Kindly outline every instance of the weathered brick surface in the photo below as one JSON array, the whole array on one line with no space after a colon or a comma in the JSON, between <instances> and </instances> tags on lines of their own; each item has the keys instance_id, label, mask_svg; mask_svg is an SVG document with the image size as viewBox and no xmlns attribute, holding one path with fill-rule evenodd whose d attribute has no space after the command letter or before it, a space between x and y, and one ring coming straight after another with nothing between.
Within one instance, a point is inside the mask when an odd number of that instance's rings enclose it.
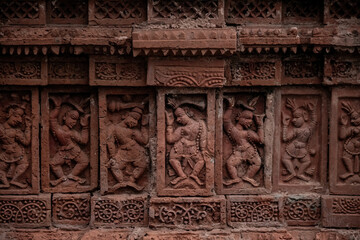
<instances>
[{"instance_id":1,"label":"weathered brick surface","mask_svg":"<svg viewBox=\"0 0 360 240\"><path fill-rule=\"evenodd\" d=\"M304 226L319 225L321 218L321 200L319 195L292 195L286 196L283 200L282 209L282 213L285 221L288 225L297 226Z\"/></svg>"},{"instance_id":2,"label":"weathered brick surface","mask_svg":"<svg viewBox=\"0 0 360 240\"><path fill-rule=\"evenodd\" d=\"M89 72L89 62L88 58L80 57L66 57L68 58L60 57L49 57L48 60L48 79L49 84L76 84L87 85L89 82L88 78Z\"/></svg>"}]
</instances>

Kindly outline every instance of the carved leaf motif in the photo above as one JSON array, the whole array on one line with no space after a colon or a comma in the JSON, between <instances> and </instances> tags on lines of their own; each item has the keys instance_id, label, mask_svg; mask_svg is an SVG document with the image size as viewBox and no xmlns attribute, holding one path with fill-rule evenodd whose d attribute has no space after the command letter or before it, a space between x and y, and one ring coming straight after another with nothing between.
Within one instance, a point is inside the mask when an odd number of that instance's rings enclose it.
<instances>
[{"instance_id":1,"label":"carved leaf motif","mask_svg":"<svg viewBox=\"0 0 360 240\"><path fill-rule=\"evenodd\" d=\"M39 224L44 223L47 217L47 209L45 201L35 200L0 200L0 223L18 223L35 224Z\"/></svg>"}]
</instances>

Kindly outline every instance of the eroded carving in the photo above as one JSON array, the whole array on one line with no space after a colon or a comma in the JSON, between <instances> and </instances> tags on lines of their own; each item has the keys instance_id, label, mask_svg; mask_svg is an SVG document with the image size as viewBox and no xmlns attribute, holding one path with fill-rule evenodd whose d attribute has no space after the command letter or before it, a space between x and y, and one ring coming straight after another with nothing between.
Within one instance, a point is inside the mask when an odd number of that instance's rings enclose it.
<instances>
[{"instance_id":1,"label":"eroded carving","mask_svg":"<svg viewBox=\"0 0 360 240\"><path fill-rule=\"evenodd\" d=\"M124 95L120 96L108 96L107 106L108 112L108 125L106 142L109 160L106 165L106 166L111 172L116 182L108 191L113 192L120 188L130 187L139 191L143 189L147 182L144 173L148 167L149 163L149 155L147 146L149 139L149 117L146 113L148 112L148 100L145 96Z\"/></svg>"},{"instance_id":2,"label":"eroded carving","mask_svg":"<svg viewBox=\"0 0 360 240\"><path fill-rule=\"evenodd\" d=\"M286 61L284 64L285 71L285 75L286 77L295 78L309 78L318 77L320 72L321 72L321 67L320 62L314 61Z\"/></svg>"},{"instance_id":3,"label":"eroded carving","mask_svg":"<svg viewBox=\"0 0 360 240\"><path fill-rule=\"evenodd\" d=\"M167 155L169 166L168 170L171 180L169 185L173 188L180 188L189 187L194 189L201 188L205 185L205 163L209 161L209 153L207 147L207 127L204 120L204 111L206 108L206 104L203 96L197 97L189 97L183 96L179 97L173 96L169 96L167 99L167 106L165 114L166 120L166 138L168 153L168 157Z\"/></svg>"},{"instance_id":4,"label":"eroded carving","mask_svg":"<svg viewBox=\"0 0 360 240\"><path fill-rule=\"evenodd\" d=\"M50 130L52 134L55 146L51 146L53 150L53 153L50 160L50 166L55 178L49 182L52 186L56 186L60 185L65 186L76 184L84 185L88 180L80 175L89 166L89 155L83 150L88 146L89 138L89 120L90 116L88 104L90 98L78 97L71 95L56 95L54 94L49 97L53 105L50 112L49 118L50 126Z\"/></svg>"},{"instance_id":5,"label":"eroded carving","mask_svg":"<svg viewBox=\"0 0 360 240\"><path fill-rule=\"evenodd\" d=\"M11 185L21 189L25 189L29 187L29 175L24 173L28 170L30 157L31 131L32 122L31 118L30 99L30 95L27 93L0 93L0 99L2 103L2 109L0 117L0 143L1 148L0 153L0 182L1 180L0 188L10 189Z\"/></svg>"},{"instance_id":6,"label":"eroded carving","mask_svg":"<svg viewBox=\"0 0 360 240\"><path fill-rule=\"evenodd\" d=\"M284 202L284 217L289 223L293 222L297 224L303 222L315 222L320 219L321 211L320 200L319 198L315 199L299 198L292 198L288 197ZM290 224L293 225L295 224Z\"/></svg>"},{"instance_id":7,"label":"eroded carving","mask_svg":"<svg viewBox=\"0 0 360 240\"><path fill-rule=\"evenodd\" d=\"M261 147L264 143L264 137L263 120L265 116L264 114L254 114L255 109L259 96L249 99L248 103L245 103L239 99L236 101L234 97L230 96L225 98L228 104L223 117L224 130L230 141L232 146L232 152L229 157L226 158L225 163L228 174L230 179L224 179L224 185L230 185L244 182L245 181L257 188L261 183L254 179L260 169L262 164L262 160L259 153L259 146ZM239 176L239 168L243 168L241 171L241 176Z\"/></svg>"},{"instance_id":8,"label":"eroded carving","mask_svg":"<svg viewBox=\"0 0 360 240\"><path fill-rule=\"evenodd\" d=\"M340 118L339 138L343 143L343 150L341 158L345 168L346 172L338 176L340 179L348 184L355 183L360 184L360 158L359 160L360 152L360 111L354 106L354 102L346 101L341 101L341 108L343 112Z\"/></svg>"},{"instance_id":9,"label":"eroded carving","mask_svg":"<svg viewBox=\"0 0 360 240\"><path fill-rule=\"evenodd\" d=\"M41 63L39 62L0 62L0 78L8 78L29 79L40 79L41 77Z\"/></svg>"},{"instance_id":10,"label":"eroded carving","mask_svg":"<svg viewBox=\"0 0 360 240\"><path fill-rule=\"evenodd\" d=\"M230 206L230 213L229 211L231 222L241 222L239 223L251 222L255 223L260 222L272 222L279 221L279 209L277 201L264 201L258 200L260 201L231 201Z\"/></svg>"},{"instance_id":11,"label":"eroded carving","mask_svg":"<svg viewBox=\"0 0 360 240\"><path fill-rule=\"evenodd\" d=\"M281 160L285 168L282 175L286 175L283 179L284 182L289 182L295 177L307 182L310 181L315 172L315 166L311 167L311 158L315 156L316 152L309 144L311 138L317 125L316 101L310 101L299 104L294 98L287 98L285 106L287 108L291 111L292 116L288 116L284 111L282 114L282 132L283 130L282 139L286 145Z\"/></svg>"},{"instance_id":12,"label":"eroded carving","mask_svg":"<svg viewBox=\"0 0 360 240\"><path fill-rule=\"evenodd\" d=\"M233 80L244 80L242 81L251 80L271 80L275 78L275 63L271 62L257 62L253 63L233 63L231 67L231 69Z\"/></svg>"}]
</instances>

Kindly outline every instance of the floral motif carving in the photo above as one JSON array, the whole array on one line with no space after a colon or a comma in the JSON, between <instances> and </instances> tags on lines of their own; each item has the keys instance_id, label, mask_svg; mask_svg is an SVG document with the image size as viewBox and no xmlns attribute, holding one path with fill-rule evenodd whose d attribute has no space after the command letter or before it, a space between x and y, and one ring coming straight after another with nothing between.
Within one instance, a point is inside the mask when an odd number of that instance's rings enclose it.
<instances>
[{"instance_id":1,"label":"floral motif carving","mask_svg":"<svg viewBox=\"0 0 360 240\"><path fill-rule=\"evenodd\" d=\"M318 77L322 70L321 71L321 66L320 62L314 61L286 61L284 64L285 71L285 75L286 77L295 78L309 78Z\"/></svg>"},{"instance_id":2,"label":"floral motif carving","mask_svg":"<svg viewBox=\"0 0 360 240\"><path fill-rule=\"evenodd\" d=\"M296 178L306 182L310 181L316 170L316 166L312 166L312 159L316 154L316 150L311 147L309 143L313 136L312 136L318 123L316 111L317 102L315 101L300 102L299 100L292 98L286 98L285 107L291 111L291 117L284 112L282 114L282 140L285 145L285 148L281 160L284 167L283 174L284 176L283 181L288 182Z\"/></svg>"},{"instance_id":3,"label":"floral motif carving","mask_svg":"<svg viewBox=\"0 0 360 240\"><path fill-rule=\"evenodd\" d=\"M341 115L340 120L339 138L343 143L343 150L341 158L345 168L346 172L338 176L343 181L349 184L360 184L360 162L359 158L360 154L360 110L355 107L357 103L349 101L341 101L341 108L343 112Z\"/></svg>"},{"instance_id":4,"label":"floral motif carving","mask_svg":"<svg viewBox=\"0 0 360 240\"><path fill-rule=\"evenodd\" d=\"M40 200L33 200L30 199L26 200L0 200L0 223L4 224L8 223L29 225L30 224L44 224L47 220L47 202Z\"/></svg>"},{"instance_id":5,"label":"floral motif carving","mask_svg":"<svg viewBox=\"0 0 360 240\"><path fill-rule=\"evenodd\" d=\"M29 79L40 79L41 77L41 63L39 62L0 62L0 78L8 78Z\"/></svg>"},{"instance_id":6,"label":"floral motif carving","mask_svg":"<svg viewBox=\"0 0 360 240\"><path fill-rule=\"evenodd\" d=\"M31 170L29 173L28 169L30 165L31 159L29 152L31 152L31 130L32 124L31 113L30 94L25 92L21 93L4 93L6 92L0 94L0 100L2 103L0 117L0 189L9 189L14 187L17 189L26 189L30 187L28 183L31 185Z\"/></svg>"},{"instance_id":7,"label":"floral motif carving","mask_svg":"<svg viewBox=\"0 0 360 240\"><path fill-rule=\"evenodd\" d=\"M255 223L260 222L272 222L279 221L279 212L278 201L267 201L231 201L230 206L230 216L231 222L238 222L242 223L251 222Z\"/></svg>"},{"instance_id":8,"label":"floral motif carving","mask_svg":"<svg viewBox=\"0 0 360 240\"><path fill-rule=\"evenodd\" d=\"M126 224L130 225L137 224L142 224L145 220L145 212L146 206L145 200L136 199L122 200L117 201L117 200L108 199L106 200L96 200L94 208L94 219L96 223L119 224Z\"/></svg>"},{"instance_id":9,"label":"floral motif carving","mask_svg":"<svg viewBox=\"0 0 360 240\"><path fill-rule=\"evenodd\" d=\"M356 76L356 71L354 71L353 64L352 62L331 62L332 71L332 75L333 77L346 78L355 78Z\"/></svg>"},{"instance_id":10,"label":"floral motif carving","mask_svg":"<svg viewBox=\"0 0 360 240\"><path fill-rule=\"evenodd\" d=\"M321 212L320 199L306 199L292 198L288 197L284 202L284 212L283 214L286 221L293 221L297 224L299 224L299 222L312 222L316 221L320 219Z\"/></svg>"},{"instance_id":11,"label":"floral motif carving","mask_svg":"<svg viewBox=\"0 0 360 240\"><path fill-rule=\"evenodd\" d=\"M334 198L332 201L332 212L335 214L349 214L354 215L352 214L360 215L360 198L353 198L349 197L347 198Z\"/></svg>"},{"instance_id":12,"label":"floral motif carving","mask_svg":"<svg viewBox=\"0 0 360 240\"><path fill-rule=\"evenodd\" d=\"M88 64L84 62L77 62L79 61L73 62L55 62L55 61L49 63L49 77L52 79L83 79L88 78Z\"/></svg>"},{"instance_id":13,"label":"floral motif carving","mask_svg":"<svg viewBox=\"0 0 360 240\"><path fill-rule=\"evenodd\" d=\"M233 96L225 97L228 106L227 106L223 117L224 131L227 136L232 147L232 150L229 156L224 160L229 179L224 179L224 185L243 184L243 181L249 183L254 187L260 186L260 182L255 179L262 165L262 159L260 155L263 151L262 146L264 143L264 130L263 123L265 115L263 114L254 114L259 97L260 96L248 99L248 104L239 99L236 100ZM239 176L239 172L241 172L241 176Z\"/></svg>"},{"instance_id":14,"label":"floral motif carving","mask_svg":"<svg viewBox=\"0 0 360 240\"><path fill-rule=\"evenodd\" d=\"M148 100L147 96L123 95L111 95L107 97L107 133L106 142L108 155L108 159L106 166L112 174L115 183L109 183L110 187L109 192L113 192L120 188L124 188L129 187L139 191L143 190L147 182L145 174L149 164L149 154L147 146L149 139L149 129Z\"/></svg>"},{"instance_id":15,"label":"floral motif carving","mask_svg":"<svg viewBox=\"0 0 360 240\"><path fill-rule=\"evenodd\" d=\"M275 63L269 62L256 62L252 63L232 63L231 69L232 75L233 80L265 80L270 80L275 78Z\"/></svg>"},{"instance_id":16,"label":"floral motif carving","mask_svg":"<svg viewBox=\"0 0 360 240\"><path fill-rule=\"evenodd\" d=\"M95 66L96 78L96 79L105 80L113 80L130 81L134 81L139 80L142 78L144 71L141 65L134 63L124 63L118 64L114 63L96 62Z\"/></svg>"},{"instance_id":17,"label":"floral motif carving","mask_svg":"<svg viewBox=\"0 0 360 240\"><path fill-rule=\"evenodd\" d=\"M90 197L85 197L70 196L66 197L54 197L52 202L53 214L54 221L60 223L65 222L69 222L74 225L85 222L86 224L90 219Z\"/></svg>"}]
</instances>

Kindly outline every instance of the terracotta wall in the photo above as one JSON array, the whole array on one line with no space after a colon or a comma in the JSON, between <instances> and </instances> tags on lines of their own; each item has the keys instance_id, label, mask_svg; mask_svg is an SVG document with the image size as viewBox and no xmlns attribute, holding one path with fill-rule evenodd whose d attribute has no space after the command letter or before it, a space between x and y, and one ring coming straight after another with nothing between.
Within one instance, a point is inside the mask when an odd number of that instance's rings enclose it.
<instances>
[{"instance_id":1,"label":"terracotta wall","mask_svg":"<svg viewBox=\"0 0 360 240\"><path fill-rule=\"evenodd\" d=\"M0 4L0 239L252 239L291 240L360 239L360 36L360 3L354 0L294 1L268 0L211 0L183 1L151 0L121 1L99 0L48 1L40 0L3 0Z\"/></svg>"}]
</instances>

